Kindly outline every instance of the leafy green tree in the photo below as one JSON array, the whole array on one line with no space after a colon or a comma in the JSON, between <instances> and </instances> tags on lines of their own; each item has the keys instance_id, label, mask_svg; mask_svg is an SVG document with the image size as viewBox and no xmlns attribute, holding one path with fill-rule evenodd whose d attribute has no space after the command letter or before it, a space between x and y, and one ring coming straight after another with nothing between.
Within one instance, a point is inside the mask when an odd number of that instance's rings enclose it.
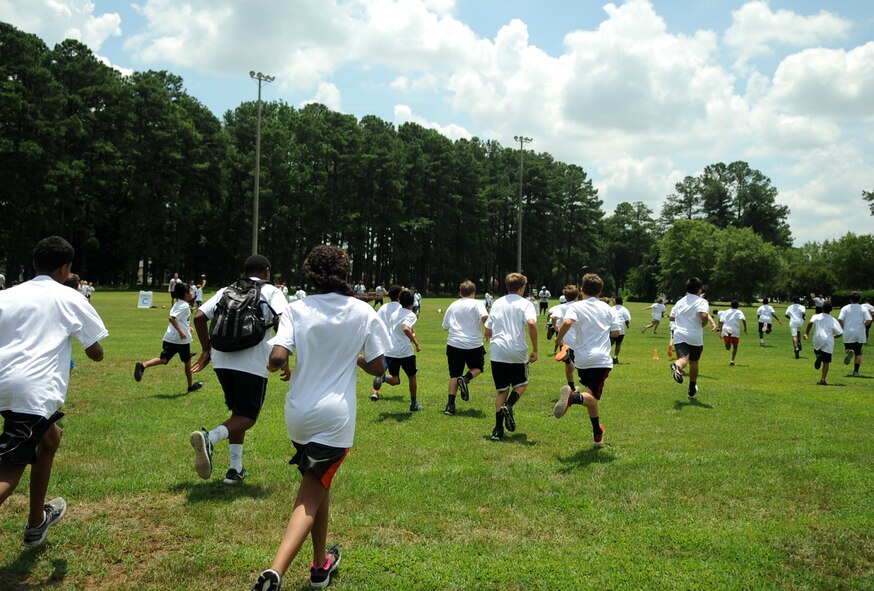
<instances>
[{"instance_id":1,"label":"leafy green tree","mask_svg":"<svg viewBox=\"0 0 874 591\"><path fill-rule=\"evenodd\" d=\"M653 210L641 202L630 203L622 202L615 209L613 215L605 219L605 235L608 243L607 256L608 264L620 290L624 288L629 272L643 263L644 258L654 247L657 239L655 233L656 223L653 217Z\"/></svg>"},{"instance_id":2,"label":"leafy green tree","mask_svg":"<svg viewBox=\"0 0 874 591\"><path fill-rule=\"evenodd\" d=\"M791 248L784 250L782 254L784 261L782 272L779 282L783 295L790 297L806 297L810 294L819 294L826 295L832 293L837 285L835 275L827 260L821 244L814 242L809 242L798 248Z\"/></svg>"},{"instance_id":3,"label":"leafy green tree","mask_svg":"<svg viewBox=\"0 0 874 591\"><path fill-rule=\"evenodd\" d=\"M867 289L874 288L874 259L872 255L874 251L874 235L857 235L848 232L845 236L833 241L825 241L822 246L825 258L837 281L837 288L850 290L855 289Z\"/></svg>"},{"instance_id":4,"label":"leafy green tree","mask_svg":"<svg viewBox=\"0 0 874 591\"><path fill-rule=\"evenodd\" d=\"M716 262L716 256L720 243L719 228L702 220L677 220L659 242L660 286L668 293L669 297L685 294L685 284L687 279L694 276L699 277L706 285L712 278Z\"/></svg>"},{"instance_id":5,"label":"leafy green tree","mask_svg":"<svg viewBox=\"0 0 874 591\"><path fill-rule=\"evenodd\" d=\"M870 191L871 192L863 190L862 195L863 199L869 203L870 210L872 215L874 215L874 190Z\"/></svg>"},{"instance_id":6,"label":"leafy green tree","mask_svg":"<svg viewBox=\"0 0 874 591\"><path fill-rule=\"evenodd\" d=\"M777 248L763 239L749 228L738 228L731 227L720 230L715 265L710 282L710 293L721 299L736 299L749 303L753 302L759 295L770 294L779 287L777 279L781 276L784 260Z\"/></svg>"}]
</instances>

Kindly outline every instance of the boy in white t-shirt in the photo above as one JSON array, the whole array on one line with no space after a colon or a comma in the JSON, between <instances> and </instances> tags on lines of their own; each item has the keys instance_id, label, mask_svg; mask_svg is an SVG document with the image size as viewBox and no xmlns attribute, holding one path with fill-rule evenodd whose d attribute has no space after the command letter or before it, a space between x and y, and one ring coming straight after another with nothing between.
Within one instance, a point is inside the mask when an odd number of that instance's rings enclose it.
<instances>
[{"instance_id":1,"label":"boy in white t-shirt","mask_svg":"<svg viewBox=\"0 0 874 591\"><path fill-rule=\"evenodd\" d=\"M758 320L758 331L760 339L760 346L765 347L764 334L770 334L772 330L772 323L775 320L782 325L782 321L777 317L775 309L769 304L769 298L763 298L763 302L761 306L759 306L756 313Z\"/></svg>"},{"instance_id":2,"label":"boy in white t-shirt","mask_svg":"<svg viewBox=\"0 0 874 591\"><path fill-rule=\"evenodd\" d=\"M611 337L611 344L615 347L612 360L614 365L619 363L618 359L626 329L630 327L631 316L629 311L623 304L623 297L618 295L614 299L614 304L613 308L619 322L620 328L620 334L615 337Z\"/></svg>"},{"instance_id":3,"label":"boy in white t-shirt","mask_svg":"<svg viewBox=\"0 0 874 591\"><path fill-rule=\"evenodd\" d=\"M559 298L559 303L549 309L548 314L546 339L551 341L557 332L566 307L565 305L567 301L566 297L563 293ZM553 355L558 349L557 339L554 343Z\"/></svg>"},{"instance_id":4,"label":"boy in white t-shirt","mask_svg":"<svg viewBox=\"0 0 874 591\"><path fill-rule=\"evenodd\" d=\"M712 322L707 301L700 297L703 292L703 283L697 276L687 279L686 286L687 294L675 304L669 316L676 324L673 335L674 347L677 353L677 361L670 366L673 378L677 383L682 383L685 375L685 367L689 368L689 381L688 396L691 401L698 392L697 381L700 358L704 349L703 327Z\"/></svg>"},{"instance_id":5,"label":"boy in white t-shirt","mask_svg":"<svg viewBox=\"0 0 874 591\"><path fill-rule=\"evenodd\" d=\"M528 364L536 362L538 355L537 313L532 302L524 296L526 292L527 278L522 273L509 273L505 278L505 284L508 294L495 301L489 316L486 321L484 338L490 342L489 352L491 369L496 391L495 408L495 426L490 437L494 441L500 441L504 436L504 428L511 433L517 429L513 408L525 391L528 383ZM526 329L532 344L532 349L529 355L526 338Z\"/></svg>"},{"instance_id":6,"label":"boy in white t-shirt","mask_svg":"<svg viewBox=\"0 0 874 591\"><path fill-rule=\"evenodd\" d=\"M177 353L183 363L187 384L187 393L198 391L203 385L202 381L194 382L191 370L191 359L193 355L190 350L190 345L192 337L189 321L191 313L190 302L195 298L188 284L177 282L174 286L174 296L176 300L169 313L169 322L162 341L162 350L158 358L154 358L144 362L136 361L133 379L140 382L146 369L159 365L167 365Z\"/></svg>"},{"instance_id":7,"label":"boy in white t-shirt","mask_svg":"<svg viewBox=\"0 0 874 591\"><path fill-rule=\"evenodd\" d=\"M589 273L583 277L582 287L583 299L568 306L557 337L562 344L570 331L574 331L574 365L577 369L580 381L585 389L582 393L575 393L568 385L562 386L559 398L553 410L555 418L561 418L573 404L582 404L587 408L592 426L594 446L602 448L605 430L599 419L599 402L602 396L604 384L613 366L611 354L611 339L616 338L620 333L622 323L618 316L608 304L598 299L603 288L603 282L598 275Z\"/></svg>"},{"instance_id":8,"label":"boy in white t-shirt","mask_svg":"<svg viewBox=\"0 0 874 591\"><path fill-rule=\"evenodd\" d=\"M731 349L731 355L730 366L734 366L740 340L740 334L741 324L743 327L743 334L747 334L747 325L744 313L739 308L739 302L736 300L731 300L730 309L718 313L720 320L720 333L723 339L726 351Z\"/></svg>"},{"instance_id":9,"label":"boy in white t-shirt","mask_svg":"<svg viewBox=\"0 0 874 591\"><path fill-rule=\"evenodd\" d=\"M459 299L450 304L444 315L442 328L448 331L446 352L449 370L448 399L444 414L451 416L456 412L455 402L457 394L460 390L462 400L469 401L469 383L483 371L484 367L485 352L481 328L488 316L483 302L476 300L476 287L472 281L466 280L459 285ZM465 365L469 370L464 373Z\"/></svg>"},{"instance_id":10,"label":"boy in white t-shirt","mask_svg":"<svg viewBox=\"0 0 874 591\"><path fill-rule=\"evenodd\" d=\"M575 343L573 330L566 334L560 346L562 351L556 356L556 360L564 363L567 385L570 390L576 391L574 373L574 349ZM562 295L563 303L556 307L554 312L550 312L553 316L554 325L560 330L562 322L566 314L569 307L579 299L579 290L576 285L569 284L564 286ZM556 348L559 348L559 339L556 337Z\"/></svg>"},{"instance_id":11,"label":"boy in white t-shirt","mask_svg":"<svg viewBox=\"0 0 874 591\"><path fill-rule=\"evenodd\" d=\"M415 298L413 293L408 290L402 290L399 295L398 300L399 307L390 316L386 325L391 339L385 358L388 375L384 374L374 379L371 400L379 400L379 390L384 382L394 387L401 383L400 370L402 369L407 376L410 396L410 412L417 412L423 410L417 399L417 370L415 353L422 350L413 328L418 318L413 309Z\"/></svg>"},{"instance_id":12,"label":"boy in white t-shirt","mask_svg":"<svg viewBox=\"0 0 874 591\"><path fill-rule=\"evenodd\" d=\"M867 343L867 330L873 321L870 313L861 303L861 295L857 292L853 292L850 297L850 303L842 308L837 319L844 331L843 338L845 349L844 365L848 365L854 358L854 366L853 377L860 377L860 368L862 361L863 346Z\"/></svg>"},{"instance_id":13,"label":"boy in white t-shirt","mask_svg":"<svg viewBox=\"0 0 874 591\"><path fill-rule=\"evenodd\" d=\"M296 452L290 463L296 464L302 476L288 525L271 566L260 574L253 588L258 591L279 591L283 576L309 536L312 542L313 559L310 565L310 585L314 588L327 587L341 560L341 554L338 545L326 550L328 532L331 484L335 473L353 446L357 411L356 388L356 366L371 375L380 375L384 367L383 354L390 340L385 327L371 306L357 299L344 279L348 276L349 258L340 247L323 245L314 248L303 263L308 284L315 287L316 293L293 303L283 315L275 338L271 340L270 371L281 370L284 381L290 381L285 401L285 416L287 431ZM292 375L288 362L289 355L297 350L297 360Z\"/></svg>"},{"instance_id":14,"label":"boy in white t-shirt","mask_svg":"<svg viewBox=\"0 0 874 591\"><path fill-rule=\"evenodd\" d=\"M814 351L816 358L814 365L815 369L821 369L821 378L818 385L827 385L827 377L835 344L835 337L843 335L843 330L839 322L829 314L834 310L831 301L825 301L822 306L822 312L814 315L808 323L803 339L808 340L810 332L814 327Z\"/></svg>"},{"instance_id":15,"label":"boy in white t-shirt","mask_svg":"<svg viewBox=\"0 0 874 591\"><path fill-rule=\"evenodd\" d=\"M793 344L795 359L799 359L799 354L802 349L801 340L801 330L803 326L806 314L806 308L800 302L800 297L794 297L793 302L786 310L785 315L789 320L789 326Z\"/></svg>"},{"instance_id":16,"label":"boy in white t-shirt","mask_svg":"<svg viewBox=\"0 0 874 591\"><path fill-rule=\"evenodd\" d=\"M76 337L91 360L101 362L104 353L99 341L109 335L101 319L84 297L63 285L69 275L74 253L73 247L60 236L51 236L38 242L33 251L33 262L36 278L0 292L0 413L5 421L0 436L0 506L15 491L27 465L31 463L29 516L24 532L24 544L29 547L39 546L46 539L48 528L56 524L66 513L66 502L60 496L46 503L45 499L55 455L63 434L56 422L65 415L60 410L65 401L71 368L72 337Z\"/></svg>"},{"instance_id":17,"label":"boy in white t-shirt","mask_svg":"<svg viewBox=\"0 0 874 591\"><path fill-rule=\"evenodd\" d=\"M645 333L647 329L652 328L653 330L653 334L657 334L657 330L663 315L666 310L666 306L663 302L662 298L657 298L656 302L649 306L641 309L642 311L651 310L651 322L645 326L641 332Z\"/></svg>"}]
</instances>

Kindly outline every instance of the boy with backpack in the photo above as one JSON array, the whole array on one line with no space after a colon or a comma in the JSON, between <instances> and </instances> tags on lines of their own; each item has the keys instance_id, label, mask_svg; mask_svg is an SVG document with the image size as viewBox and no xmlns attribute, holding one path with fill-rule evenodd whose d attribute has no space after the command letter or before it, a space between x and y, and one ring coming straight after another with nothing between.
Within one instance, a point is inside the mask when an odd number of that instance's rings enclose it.
<instances>
[{"instance_id":1,"label":"boy with backpack","mask_svg":"<svg viewBox=\"0 0 874 591\"><path fill-rule=\"evenodd\" d=\"M230 466L223 483L232 485L240 482L249 474L243 467L242 461L245 433L256 423L265 397L267 381L267 363L270 352L268 342L271 337L270 328L275 326L287 305L286 299L280 290L268 282L270 275L270 262L263 255L252 255L244 262L245 277L219 291L199 308L193 321L203 351L192 369L193 373L199 372L211 362L223 390L226 404L231 413L230 418L210 431L203 429L191 433L190 442L195 454L195 469L201 478L209 479L212 473L212 456L214 446L225 439L229 441Z\"/></svg>"}]
</instances>

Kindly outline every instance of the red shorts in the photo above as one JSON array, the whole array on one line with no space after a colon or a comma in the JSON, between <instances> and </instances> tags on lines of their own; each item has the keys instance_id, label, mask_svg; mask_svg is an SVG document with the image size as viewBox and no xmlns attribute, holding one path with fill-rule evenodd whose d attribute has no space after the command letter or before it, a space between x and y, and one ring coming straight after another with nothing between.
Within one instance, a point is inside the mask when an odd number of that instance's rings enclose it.
<instances>
[{"instance_id":1,"label":"red shorts","mask_svg":"<svg viewBox=\"0 0 874 591\"><path fill-rule=\"evenodd\" d=\"M722 337L726 346L730 344L738 344L740 340L739 337L726 335Z\"/></svg>"}]
</instances>

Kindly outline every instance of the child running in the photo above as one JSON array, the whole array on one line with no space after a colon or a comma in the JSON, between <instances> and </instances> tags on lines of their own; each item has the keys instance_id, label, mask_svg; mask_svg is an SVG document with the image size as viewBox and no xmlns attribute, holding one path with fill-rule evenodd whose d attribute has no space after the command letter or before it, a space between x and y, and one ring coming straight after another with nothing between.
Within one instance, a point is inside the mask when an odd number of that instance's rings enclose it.
<instances>
[{"instance_id":1,"label":"child running","mask_svg":"<svg viewBox=\"0 0 874 591\"><path fill-rule=\"evenodd\" d=\"M145 369L159 365L167 365L177 353L183 363L187 384L187 392L191 393L200 389L203 385L202 381L194 382L191 369L191 359L194 355L190 352L190 345L192 337L189 321L191 313L190 302L196 299L188 284L179 281L174 285L173 297L177 299L170 310L168 326L163 337L162 350L158 358L154 358L144 362L137 361L135 365L134 378L137 382L141 382Z\"/></svg>"},{"instance_id":2,"label":"child running","mask_svg":"<svg viewBox=\"0 0 874 591\"><path fill-rule=\"evenodd\" d=\"M756 313L758 320L758 329L760 340L760 346L765 348L764 334L770 334L772 330L772 324L775 319L778 323L783 324L777 316L775 310L769 303L769 298L763 298L763 302L761 306L759 306Z\"/></svg>"},{"instance_id":3,"label":"child running","mask_svg":"<svg viewBox=\"0 0 874 591\"><path fill-rule=\"evenodd\" d=\"M739 302L736 300L732 300L730 309L725 311L720 312L720 325L721 329L720 333L723 339L726 351L731 349L731 359L729 365L734 366L740 340L740 335L741 323L743 327L743 334L747 334L747 325L744 313L739 308Z\"/></svg>"},{"instance_id":4,"label":"child running","mask_svg":"<svg viewBox=\"0 0 874 591\"><path fill-rule=\"evenodd\" d=\"M476 287L472 281L466 280L459 285L459 299L449 305L444 315L442 328L448 331L446 352L449 370L448 399L444 414L451 416L456 412L456 395L460 390L462 401L469 401L469 383L483 371L485 354L481 327L488 317L484 303L475 299L476 295ZM469 370L464 373L465 364Z\"/></svg>"},{"instance_id":5,"label":"child running","mask_svg":"<svg viewBox=\"0 0 874 591\"><path fill-rule=\"evenodd\" d=\"M495 301L488 319L486 321L484 338L490 342L489 354L492 373L496 391L495 408L495 425L490 440L499 441L504 438L504 428L511 433L517 429L513 408L525 391L528 383L528 364L536 362L538 355L537 313L532 302L524 297L528 280L522 273L510 273L505 278L505 284L508 294ZM526 328L532 344L532 349L529 355L526 338Z\"/></svg>"},{"instance_id":6,"label":"child running","mask_svg":"<svg viewBox=\"0 0 874 591\"><path fill-rule=\"evenodd\" d=\"M834 310L831 301L825 301L822 306L822 312L814 315L809 322L803 336L804 340L808 340L811 330L815 327L813 342L816 359L814 365L815 369L821 369L821 378L817 385L827 385L827 377L835 344L835 337L843 335L843 330L839 322L829 314Z\"/></svg>"},{"instance_id":7,"label":"child running","mask_svg":"<svg viewBox=\"0 0 874 591\"><path fill-rule=\"evenodd\" d=\"M657 330L661 321L661 319L666 309L666 305L663 302L662 298L657 298L656 302L649 306L641 309L642 311L651 310L651 322L645 326L641 332L645 333L647 329L651 328L653 329L652 334L657 334Z\"/></svg>"},{"instance_id":8,"label":"child running","mask_svg":"<svg viewBox=\"0 0 874 591\"><path fill-rule=\"evenodd\" d=\"M394 387L401 384L400 371L402 369L407 376L410 396L410 412L417 412L423 410L417 399L417 378L416 353L422 350L413 328L418 318L413 309L415 301L414 294L409 290L402 290L399 295L398 300L399 306L391 315L386 325L391 339L389 348L386 352L385 358L388 375L384 373L374 379L371 400L379 400L379 390L384 382Z\"/></svg>"},{"instance_id":9,"label":"child running","mask_svg":"<svg viewBox=\"0 0 874 591\"><path fill-rule=\"evenodd\" d=\"M678 383L682 383L685 375L685 367L689 367L688 399L693 399L698 392L697 381L699 361L704 349L703 327L712 322L709 312L709 304L700 296L703 292L703 283L697 276L687 279L686 286L687 294L676 303L670 313L670 320L677 322L673 335L674 344L677 354L677 361L671 364L672 378Z\"/></svg>"},{"instance_id":10,"label":"child running","mask_svg":"<svg viewBox=\"0 0 874 591\"><path fill-rule=\"evenodd\" d=\"M313 588L326 588L341 562L340 548L335 546L326 551L329 515L330 488L333 477L353 445L356 415L356 366L373 375L381 374L384 367L383 355L389 340L385 327L369 304L355 298L345 279L348 275L349 260L346 252L335 246L322 245L314 248L304 261L304 272L308 282L318 293L292 303L282 317L269 360L270 371L281 370L285 381L291 379L284 406L287 430L296 451L291 463L296 464L302 476L290 520L271 567L261 573L253 587L253 591L279 591L282 578L308 536L312 539L313 557L310 567L310 583ZM291 376L288 363L289 354L296 351L298 358Z\"/></svg>"},{"instance_id":11,"label":"child running","mask_svg":"<svg viewBox=\"0 0 874 591\"><path fill-rule=\"evenodd\" d=\"M611 336L611 343L615 348L612 359L614 365L619 363L619 355L624 338L626 329L630 327L631 316L629 311L623 304L623 297L618 295L614 299L614 304L613 309L619 322L620 332L618 336L614 337Z\"/></svg>"},{"instance_id":12,"label":"child running","mask_svg":"<svg viewBox=\"0 0 874 591\"><path fill-rule=\"evenodd\" d=\"M795 359L799 359L799 354L802 349L800 332L803 326L806 314L806 308L800 302L800 297L795 297L792 304L786 310L785 315L789 320L789 326L793 344Z\"/></svg>"},{"instance_id":13,"label":"child running","mask_svg":"<svg viewBox=\"0 0 874 591\"><path fill-rule=\"evenodd\" d=\"M561 344L570 331L574 331L574 365L577 369L580 381L585 390L581 393L575 393L569 385L562 386L559 398L553 410L554 416L559 419L566 414L571 405L582 404L587 408L592 426L594 447L604 446L604 426L600 423L599 412L599 402L602 396L604 384L613 366L613 360L611 356L611 339L619 335L621 322L610 306L598 299L603 288L603 281L598 275L589 273L583 277L582 288L583 297L581 301L570 304L562 322L557 338Z\"/></svg>"}]
</instances>

